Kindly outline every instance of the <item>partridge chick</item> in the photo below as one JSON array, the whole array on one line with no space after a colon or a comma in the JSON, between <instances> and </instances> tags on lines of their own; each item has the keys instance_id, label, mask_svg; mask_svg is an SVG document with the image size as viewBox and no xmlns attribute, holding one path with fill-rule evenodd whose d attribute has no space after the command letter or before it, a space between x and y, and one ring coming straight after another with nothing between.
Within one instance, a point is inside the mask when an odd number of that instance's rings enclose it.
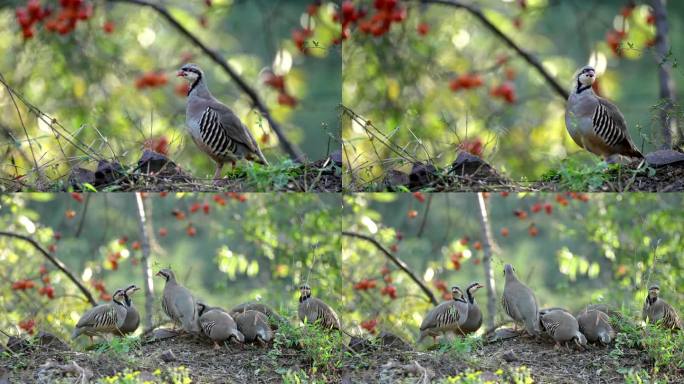
<instances>
[{"instance_id":1,"label":"partridge chick","mask_svg":"<svg viewBox=\"0 0 684 384\"><path fill-rule=\"evenodd\" d=\"M187 99L186 114L186 125L195 144L205 153L211 157L216 164L214 179L220 179L222 168L225 162L230 162L234 165L236 161L242 158L252 159L267 166L268 164L259 147L247 128L233 112L233 111L214 97L207 87L203 71L196 64L184 64L176 74L188 80L191 84Z\"/></svg>"},{"instance_id":2,"label":"partridge chick","mask_svg":"<svg viewBox=\"0 0 684 384\"><path fill-rule=\"evenodd\" d=\"M433 338L433 343L436 342L436 337L447 332L460 333L465 333L460 329L468 319L469 308L469 304L464 297L461 289L454 285L451 290L453 299L440 304L428 312L426 316L423 320L420 327L420 335L417 343L420 343L425 337L430 336Z\"/></svg>"},{"instance_id":3,"label":"partridge chick","mask_svg":"<svg viewBox=\"0 0 684 384\"><path fill-rule=\"evenodd\" d=\"M579 70L576 79L576 84L573 88L566 105L565 121L568 132L577 145L595 154L603 157L608 162L614 162L617 155L639 158L644 157L635 146L630 137L625 118L616 106L609 101L596 95L592 88L596 75L594 68L586 66Z\"/></svg>"}]
</instances>

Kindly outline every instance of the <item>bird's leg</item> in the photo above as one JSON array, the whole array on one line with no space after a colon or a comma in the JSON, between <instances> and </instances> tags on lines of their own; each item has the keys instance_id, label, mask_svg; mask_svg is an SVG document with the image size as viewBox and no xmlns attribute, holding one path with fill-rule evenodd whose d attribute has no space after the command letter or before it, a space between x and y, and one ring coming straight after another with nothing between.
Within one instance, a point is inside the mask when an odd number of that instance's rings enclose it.
<instances>
[{"instance_id":1,"label":"bird's leg","mask_svg":"<svg viewBox=\"0 0 684 384\"><path fill-rule=\"evenodd\" d=\"M436 336L432 336L433 340L433 344L436 344Z\"/></svg>"},{"instance_id":2,"label":"bird's leg","mask_svg":"<svg viewBox=\"0 0 684 384\"><path fill-rule=\"evenodd\" d=\"M215 341L214 340L214 345L213 349L215 350L219 350L220 348L219 344Z\"/></svg>"},{"instance_id":3,"label":"bird's leg","mask_svg":"<svg viewBox=\"0 0 684 384\"><path fill-rule=\"evenodd\" d=\"M217 162L217 164L214 176L214 180L219 180L221 176L222 166L223 168L223 163L221 162Z\"/></svg>"},{"instance_id":4,"label":"bird's leg","mask_svg":"<svg viewBox=\"0 0 684 384\"><path fill-rule=\"evenodd\" d=\"M556 341L558 342L555 343L554 350L556 350L560 349L561 345L560 347L560 342Z\"/></svg>"},{"instance_id":5,"label":"bird's leg","mask_svg":"<svg viewBox=\"0 0 684 384\"><path fill-rule=\"evenodd\" d=\"M231 165L232 169L234 169L236 165L236 161L235 160L231 160Z\"/></svg>"},{"instance_id":6,"label":"bird's leg","mask_svg":"<svg viewBox=\"0 0 684 384\"><path fill-rule=\"evenodd\" d=\"M90 342L91 347L94 343L93 336L91 335L89 335L90 341Z\"/></svg>"}]
</instances>

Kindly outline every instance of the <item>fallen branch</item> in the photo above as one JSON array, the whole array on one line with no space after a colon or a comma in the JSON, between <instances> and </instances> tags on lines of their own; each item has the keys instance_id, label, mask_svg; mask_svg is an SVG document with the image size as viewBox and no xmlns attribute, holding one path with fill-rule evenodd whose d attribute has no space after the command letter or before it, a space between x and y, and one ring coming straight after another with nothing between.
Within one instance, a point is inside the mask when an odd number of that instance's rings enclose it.
<instances>
[{"instance_id":1,"label":"fallen branch","mask_svg":"<svg viewBox=\"0 0 684 384\"><path fill-rule=\"evenodd\" d=\"M430 289L411 271L406 263L395 256L374 238L370 236L350 231L342 231L342 235L362 239L371 243L383 253L397 266L411 278L421 289L429 299L433 305L438 305L439 303Z\"/></svg>"},{"instance_id":2,"label":"fallen branch","mask_svg":"<svg viewBox=\"0 0 684 384\"><path fill-rule=\"evenodd\" d=\"M488 29L495 35L502 40L539 73L547 82L552 89L561 97L565 100L569 97L568 91L557 82L554 78L543 66L536 58L517 44L500 29L491 22L477 6L470 4L464 3L458 0L418 0L423 4L439 4L464 9L476 18Z\"/></svg>"},{"instance_id":3,"label":"fallen branch","mask_svg":"<svg viewBox=\"0 0 684 384\"><path fill-rule=\"evenodd\" d=\"M173 17L165 7L160 4L145 0L108 0L109 2L118 3L128 3L151 8L163 17L175 28L183 35L199 48L211 59L221 67L238 86L251 100L254 107L258 109L268 122L271 128L276 134L283 149L293 160L298 161L304 160L305 155L287 138L277 122L272 117L270 112L254 89L251 88L226 61L221 55L200 41L198 37L185 28L177 19Z\"/></svg>"},{"instance_id":4,"label":"fallen branch","mask_svg":"<svg viewBox=\"0 0 684 384\"><path fill-rule=\"evenodd\" d=\"M86 298L91 305L96 306L97 303L90 292L66 266L63 262L52 255L34 239L28 236L11 232L4 231L0 231L0 236L12 237L26 241L36 248L45 257L55 266L61 271L76 285Z\"/></svg>"}]
</instances>

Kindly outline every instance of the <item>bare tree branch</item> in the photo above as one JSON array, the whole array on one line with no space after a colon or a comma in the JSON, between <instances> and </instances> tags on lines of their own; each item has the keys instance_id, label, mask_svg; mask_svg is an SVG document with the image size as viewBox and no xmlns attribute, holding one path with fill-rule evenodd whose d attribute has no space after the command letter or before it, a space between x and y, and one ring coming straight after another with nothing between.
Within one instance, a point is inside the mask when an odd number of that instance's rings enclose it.
<instances>
[{"instance_id":1,"label":"bare tree branch","mask_svg":"<svg viewBox=\"0 0 684 384\"><path fill-rule=\"evenodd\" d=\"M153 280L150 263L150 250L149 231L147 218L144 201L140 192L136 192L135 197L138 210L138 217L142 257L141 264L144 283L145 301L145 306L144 329L146 330L153 329L152 318L154 298L153 291Z\"/></svg>"},{"instance_id":2,"label":"bare tree branch","mask_svg":"<svg viewBox=\"0 0 684 384\"><path fill-rule=\"evenodd\" d=\"M669 56L671 56L671 48L668 35L669 28L667 19L666 0L650 0L655 20L656 32L655 43L656 59L658 63L658 69L661 103L659 107L659 111L663 132L664 139L663 148L672 148L676 146L678 141L678 123L675 109L676 99L675 84L672 74L672 65Z\"/></svg>"},{"instance_id":3,"label":"bare tree branch","mask_svg":"<svg viewBox=\"0 0 684 384\"><path fill-rule=\"evenodd\" d=\"M291 158L297 161L303 161L305 156L297 146L290 142L276 121L272 117L270 112L254 89L250 87L226 61L220 54L203 43L192 33L187 29L175 18L170 13L165 7L160 4L151 1L143 0L108 0L109 2L118 3L128 3L151 8L163 17L175 28L183 35L199 48L211 59L221 67L238 86L251 100L254 107L258 109L268 122L271 128L278 136L280 144L285 152L289 154Z\"/></svg>"},{"instance_id":4,"label":"bare tree branch","mask_svg":"<svg viewBox=\"0 0 684 384\"><path fill-rule=\"evenodd\" d=\"M76 285L86 298L91 305L96 306L97 303L90 292L66 266L63 262L52 255L34 239L28 236L16 233L4 231L0 231L0 236L5 236L20 239L28 242L35 248L55 266L61 271Z\"/></svg>"},{"instance_id":5,"label":"bare tree branch","mask_svg":"<svg viewBox=\"0 0 684 384\"><path fill-rule=\"evenodd\" d=\"M485 285L487 293L487 309L488 315L486 321L488 329L494 327L494 320L496 316L497 301L496 296L496 288L491 265L493 252L496 248L493 238L487 211L486 202L482 192L478 192L477 197L479 208L479 215L484 256L482 265L483 265L485 277Z\"/></svg>"},{"instance_id":6,"label":"bare tree branch","mask_svg":"<svg viewBox=\"0 0 684 384\"><path fill-rule=\"evenodd\" d=\"M476 18L488 29L505 43L512 49L530 65L535 68L540 75L545 79L550 87L561 97L565 100L569 97L568 91L556 81L556 80L543 66L536 58L516 43L500 29L491 22L477 6L457 0L418 0L423 4L439 4L464 9Z\"/></svg>"},{"instance_id":7,"label":"bare tree branch","mask_svg":"<svg viewBox=\"0 0 684 384\"><path fill-rule=\"evenodd\" d=\"M85 201L83 207L83 209L77 229L77 230L74 236L76 238L80 237L84 224L91 196L93 196L89 193L85 195Z\"/></svg>"},{"instance_id":8,"label":"bare tree branch","mask_svg":"<svg viewBox=\"0 0 684 384\"><path fill-rule=\"evenodd\" d=\"M377 248L398 267L410 277L421 289L432 303L434 306L439 304L431 290L411 271L406 263L394 255L374 238L370 236L350 231L342 231L342 235L362 239L372 243Z\"/></svg>"}]
</instances>

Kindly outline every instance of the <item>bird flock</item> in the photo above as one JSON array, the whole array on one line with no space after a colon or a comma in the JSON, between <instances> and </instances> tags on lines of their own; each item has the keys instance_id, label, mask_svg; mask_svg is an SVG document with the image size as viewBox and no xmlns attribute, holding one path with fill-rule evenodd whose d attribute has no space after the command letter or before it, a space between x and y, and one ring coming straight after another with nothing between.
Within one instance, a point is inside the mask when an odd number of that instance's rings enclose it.
<instances>
[{"instance_id":1,"label":"bird flock","mask_svg":"<svg viewBox=\"0 0 684 384\"><path fill-rule=\"evenodd\" d=\"M273 339L274 333L286 319L265 304L257 302L243 303L227 311L222 308L211 306L197 299L189 290L178 283L174 274L170 269L162 269L156 274L165 280L161 303L162 311L183 333L202 334L212 341L216 349L220 349L220 343L229 342L266 344ZM556 307L540 310L533 291L518 279L512 265L504 265L505 283L501 300L504 311L525 334L531 337L554 340L556 347L573 343L582 350L589 342L607 346L615 337L616 333L609 321L610 310L605 306L593 305L588 306L575 316L565 309ZM467 286L465 292L457 286L451 288L452 299L436 306L427 313L420 327L419 344L427 337L432 337L434 342L438 336L450 333L461 337L479 331L483 321L482 312L475 301L474 294L484 286L476 281ZM132 302L130 295L140 289L135 285L114 292L111 303L102 304L87 311L76 325L72 338L85 334L91 338L96 335L111 334L122 336L133 332L139 327L140 317ZM326 329L342 331L339 317L331 307L320 299L311 296L311 289L306 283L299 287L300 291L298 317L304 323L317 324ZM682 323L675 309L659 296L659 285L651 285L642 312L643 320L667 329L682 330Z\"/></svg>"},{"instance_id":2,"label":"bird flock","mask_svg":"<svg viewBox=\"0 0 684 384\"><path fill-rule=\"evenodd\" d=\"M227 311L223 308L209 305L195 297L190 290L179 284L172 270L163 268L156 274L165 280L161 301L161 307L163 312L181 332L192 334L202 334L212 341L216 349L220 349L220 343L229 342L266 344L273 339L274 331L286 320L270 307L260 302L250 302L241 304ZM89 336L92 344L93 337L108 334L122 336L135 332L140 324L140 316L130 296L139 289L135 284L126 288L115 290L110 303L102 304L92 308L82 315L72 334L73 340L83 334ZM311 288L306 284L299 286L300 292L298 316L303 323L315 324L326 329L341 330L339 318L333 309L320 299L311 296Z\"/></svg>"},{"instance_id":3,"label":"bird flock","mask_svg":"<svg viewBox=\"0 0 684 384\"><path fill-rule=\"evenodd\" d=\"M505 283L501 300L504 311L528 336L545 339L552 339L557 347L573 343L581 349L585 348L589 342L607 345L615 338L615 331L611 325L607 312L611 312L606 306L594 305L588 306L575 316L565 309L557 307L539 310L536 297L530 288L518 280L512 265L506 263L504 267ZM427 336L432 336L434 341L438 335L452 333L456 335L465 335L476 332L482 325L482 313L474 299L474 293L483 286L476 282L467 287L466 294L457 286L452 287L452 300L440 304L428 312L421 325L419 343ZM642 312L643 320L667 329L682 330L682 323L675 309L665 301L659 297L659 285L651 285Z\"/></svg>"}]
</instances>

